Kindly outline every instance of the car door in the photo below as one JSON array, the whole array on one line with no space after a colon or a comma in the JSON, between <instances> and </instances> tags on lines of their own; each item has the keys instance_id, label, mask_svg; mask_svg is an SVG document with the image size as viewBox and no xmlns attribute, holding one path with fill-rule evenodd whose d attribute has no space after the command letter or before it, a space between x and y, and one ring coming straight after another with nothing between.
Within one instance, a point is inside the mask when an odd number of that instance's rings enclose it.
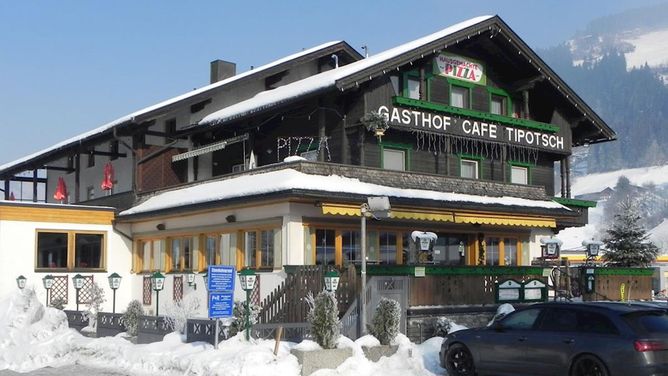
<instances>
[{"instance_id":1,"label":"car door","mask_svg":"<svg viewBox=\"0 0 668 376\"><path fill-rule=\"evenodd\" d=\"M526 341L527 349L524 366L527 370L532 368L534 376L567 375L571 357L578 342L578 315L577 310L567 308L547 307L536 326L536 330L528 333Z\"/></svg>"},{"instance_id":2,"label":"car door","mask_svg":"<svg viewBox=\"0 0 668 376\"><path fill-rule=\"evenodd\" d=\"M543 308L536 307L513 312L498 323L487 330L478 333L478 356L479 360L477 367L481 373L491 373L495 375L534 375L535 373L528 371L524 365L527 348L525 342L527 337L533 330L539 316Z\"/></svg>"}]
</instances>

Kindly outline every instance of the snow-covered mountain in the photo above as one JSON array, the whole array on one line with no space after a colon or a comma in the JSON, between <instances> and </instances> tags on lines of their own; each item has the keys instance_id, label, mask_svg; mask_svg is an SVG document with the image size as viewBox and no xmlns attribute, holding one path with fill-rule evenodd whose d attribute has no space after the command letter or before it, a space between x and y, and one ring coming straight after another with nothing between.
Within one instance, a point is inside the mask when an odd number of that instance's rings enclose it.
<instances>
[{"instance_id":1,"label":"snow-covered mountain","mask_svg":"<svg viewBox=\"0 0 668 376\"><path fill-rule=\"evenodd\" d=\"M666 188L668 188L668 165L618 170L604 173L591 174L574 178L571 188L571 192L574 197L591 196L596 193L615 188L620 177L627 177L631 186L642 187L654 186L650 197L656 200L656 195L661 200L661 196L665 197ZM562 250L578 250L585 252L581 242L586 239L602 240L605 234L606 226L606 200L600 200L597 207L589 209L589 224L583 227L565 228L557 236L563 243ZM668 254L668 220L664 220L655 227L647 229L653 242L661 248L663 254Z\"/></svg>"},{"instance_id":2,"label":"snow-covered mountain","mask_svg":"<svg viewBox=\"0 0 668 376\"><path fill-rule=\"evenodd\" d=\"M612 52L619 52L625 55L628 70L641 67L646 64L663 78L665 83L668 83L668 3L655 6L630 10L622 13L597 19L591 22L584 31L578 32L575 37L567 42L574 58L573 63L577 65L583 64L587 65L598 61L606 54Z\"/></svg>"}]
</instances>

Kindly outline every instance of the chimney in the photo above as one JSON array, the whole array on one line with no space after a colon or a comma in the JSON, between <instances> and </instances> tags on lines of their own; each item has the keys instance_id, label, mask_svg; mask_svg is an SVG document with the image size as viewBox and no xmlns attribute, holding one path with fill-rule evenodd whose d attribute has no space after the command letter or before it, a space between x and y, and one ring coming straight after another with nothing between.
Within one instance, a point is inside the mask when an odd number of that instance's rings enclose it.
<instances>
[{"instance_id":1,"label":"chimney","mask_svg":"<svg viewBox=\"0 0 668 376\"><path fill-rule=\"evenodd\" d=\"M211 62L210 65L211 70L210 73L210 84L232 77L236 75L236 64L218 59Z\"/></svg>"}]
</instances>

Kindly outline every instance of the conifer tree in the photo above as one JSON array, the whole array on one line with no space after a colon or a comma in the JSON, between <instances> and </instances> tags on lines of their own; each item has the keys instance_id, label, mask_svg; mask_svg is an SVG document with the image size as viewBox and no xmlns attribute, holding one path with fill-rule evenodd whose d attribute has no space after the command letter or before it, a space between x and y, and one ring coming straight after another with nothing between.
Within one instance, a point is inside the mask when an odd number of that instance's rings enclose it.
<instances>
[{"instance_id":1,"label":"conifer tree","mask_svg":"<svg viewBox=\"0 0 668 376\"><path fill-rule=\"evenodd\" d=\"M307 318L311 326L311 331L317 343L324 349L335 349L340 335L340 322L338 316L338 305L334 292L322 291L314 298L310 293L306 299L310 307Z\"/></svg>"},{"instance_id":2,"label":"conifer tree","mask_svg":"<svg viewBox=\"0 0 668 376\"><path fill-rule=\"evenodd\" d=\"M637 205L632 198L626 198L619 203L617 212L614 216L614 221L611 227L606 231L607 235L603 240L607 249L602 258L611 265L618 266L627 267L648 266L657 256L659 252L658 248L648 240L648 235L640 222L641 218Z\"/></svg>"}]
</instances>

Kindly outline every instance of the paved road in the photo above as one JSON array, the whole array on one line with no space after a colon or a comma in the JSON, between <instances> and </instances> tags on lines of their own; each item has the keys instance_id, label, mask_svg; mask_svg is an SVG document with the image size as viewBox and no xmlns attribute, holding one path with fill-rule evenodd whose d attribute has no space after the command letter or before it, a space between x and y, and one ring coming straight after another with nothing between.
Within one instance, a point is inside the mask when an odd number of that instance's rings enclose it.
<instances>
[{"instance_id":1,"label":"paved road","mask_svg":"<svg viewBox=\"0 0 668 376\"><path fill-rule=\"evenodd\" d=\"M49 367L26 373L22 373L6 370L0 371L0 376L15 376L19 375L23 376L27 375L32 376L58 376L62 375L73 376L129 376L128 374L115 372L107 370L79 365L74 365L72 366L68 366L57 368L53 368Z\"/></svg>"}]
</instances>

